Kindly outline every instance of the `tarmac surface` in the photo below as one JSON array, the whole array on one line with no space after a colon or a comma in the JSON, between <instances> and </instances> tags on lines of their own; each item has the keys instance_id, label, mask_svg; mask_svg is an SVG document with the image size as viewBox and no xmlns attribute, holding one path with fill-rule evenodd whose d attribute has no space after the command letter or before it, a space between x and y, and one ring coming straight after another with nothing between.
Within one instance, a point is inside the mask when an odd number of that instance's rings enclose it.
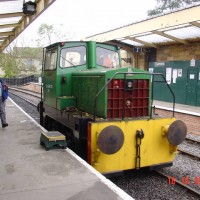
<instances>
[{"instance_id":1,"label":"tarmac surface","mask_svg":"<svg viewBox=\"0 0 200 200\"><path fill-rule=\"evenodd\" d=\"M0 128L0 176L0 200L56 200L81 200L107 200L134 199L127 194L95 170L89 165L75 154L69 149L57 149L46 151L43 146L40 145L40 139L41 131L44 129L18 107L12 100L8 99L6 103L7 121L9 126L5 128Z\"/></svg>"}]
</instances>

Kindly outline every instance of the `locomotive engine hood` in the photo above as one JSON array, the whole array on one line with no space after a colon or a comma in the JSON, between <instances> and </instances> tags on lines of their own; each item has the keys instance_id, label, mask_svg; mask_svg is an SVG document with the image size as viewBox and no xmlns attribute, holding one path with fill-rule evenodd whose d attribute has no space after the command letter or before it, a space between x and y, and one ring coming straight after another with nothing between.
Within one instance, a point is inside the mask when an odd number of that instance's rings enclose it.
<instances>
[{"instance_id":1,"label":"locomotive engine hood","mask_svg":"<svg viewBox=\"0 0 200 200\"><path fill-rule=\"evenodd\" d=\"M120 87L122 92L126 80L130 80L131 84L133 84L132 80L145 80L148 82L146 87L149 88L150 74L147 72L145 73L141 70L134 68L120 68L116 69L98 68L92 68L92 69L75 72L72 73L72 94L77 100L77 107L82 110L91 114L95 113L98 117L107 118L108 116L109 99L109 95L108 88L111 87L107 84L113 80L116 80L116 82L120 82L120 86L114 86L115 88ZM149 98L149 91L148 89L146 97Z\"/></svg>"}]
</instances>

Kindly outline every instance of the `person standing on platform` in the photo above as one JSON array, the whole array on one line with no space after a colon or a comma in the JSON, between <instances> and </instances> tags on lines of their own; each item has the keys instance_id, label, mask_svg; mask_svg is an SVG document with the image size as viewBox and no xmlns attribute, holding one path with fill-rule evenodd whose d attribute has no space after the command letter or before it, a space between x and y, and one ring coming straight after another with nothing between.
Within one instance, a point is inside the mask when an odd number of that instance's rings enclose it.
<instances>
[{"instance_id":1,"label":"person standing on platform","mask_svg":"<svg viewBox=\"0 0 200 200\"><path fill-rule=\"evenodd\" d=\"M8 87L7 87L2 79L0 79L0 117L2 125L2 128L4 128L8 126L8 123L6 123L6 114L5 110L6 100L8 96Z\"/></svg>"}]
</instances>

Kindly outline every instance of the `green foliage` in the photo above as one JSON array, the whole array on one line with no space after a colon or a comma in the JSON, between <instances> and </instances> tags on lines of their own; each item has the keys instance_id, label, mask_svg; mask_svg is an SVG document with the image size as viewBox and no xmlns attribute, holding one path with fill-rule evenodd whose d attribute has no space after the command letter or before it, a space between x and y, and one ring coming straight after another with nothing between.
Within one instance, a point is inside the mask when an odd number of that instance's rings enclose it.
<instances>
[{"instance_id":1,"label":"green foliage","mask_svg":"<svg viewBox=\"0 0 200 200\"><path fill-rule=\"evenodd\" d=\"M13 53L17 54L19 56L17 57L32 59L42 60L43 50L42 48L24 47L14 47L13 49Z\"/></svg>"},{"instance_id":2,"label":"green foliage","mask_svg":"<svg viewBox=\"0 0 200 200\"><path fill-rule=\"evenodd\" d=\"M36 59L41 61L42 63L42 48L38 48L22 47L13 47L15 48L11 49L5 53L0 53L0 67L3 72L5 77L11 77L20 75L22 73L29 73L31 72L34 73L38 71L34 65L28 66L26 66L25 61L25 60Z\"/></svg>"},{"instance_id":3,"label":"green foliage","mask_svg":"<svg viewBox=\"0 0 200 200\"><path fill-rule=\"evenodd\" d=\"M8 77L10 77L19 75L22 69L22 65L20 60L16 59L16 56L11 53L1 53L0 56L0 66L5 75L3 76Z\"/></svg>"},{"instance_id":4,"label":"green foliage","mask_svg":"<svg viewBox=\"0 0 200 200\"><path fill-rule=\"evenodd\" d=\"M200 0L157 0L157 5L154 9L147 11L148 15L148 16L152 16L163 13L163 12L167 11L171 11L176 9L181 8L188 5L193 5L191 4L200 2Z\"/></svg>"}]
</instances>

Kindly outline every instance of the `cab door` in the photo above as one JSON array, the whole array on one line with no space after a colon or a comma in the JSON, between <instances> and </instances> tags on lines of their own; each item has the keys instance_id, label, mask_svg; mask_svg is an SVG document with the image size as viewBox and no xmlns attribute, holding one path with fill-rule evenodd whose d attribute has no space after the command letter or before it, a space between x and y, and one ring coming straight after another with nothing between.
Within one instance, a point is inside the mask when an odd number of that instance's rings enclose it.
<instances>
[{"instance_id":1,"label":"cab door","mask_svg":"<svg viewBox=\"0 0 200 200\"><path fill-rule=\"evenodd\" d=\"M45 62L43 72L43 99L44 103L54 108L56 108L56 80L57 72L56 67L57 51L56 49L53 49L46 51L45 58Z\"/></svg>"},{"instance_id":2,"label":"cab door","mask_svg":"<svg viewBox=\"0 0 200 200\"><path fill-rule=\"evenodd\" d=\"M198 75L198 69L196 68L189 68L187 72L187 80L186 97L186 104L190 105L194 105L194 106L196 105L197 97L197 91Z\"/></svg>"},{"instance_id":3,"label":"cab door","mask_svg":"<svg viewBox=\"0 0 200 200\"><path fill-rule=\"evenodd\" d=\"M199 68L198 74L198 78L197 91L197 100L196 105L199 106L200 106L200 70Z\"/></svg>"}]
</instances>

